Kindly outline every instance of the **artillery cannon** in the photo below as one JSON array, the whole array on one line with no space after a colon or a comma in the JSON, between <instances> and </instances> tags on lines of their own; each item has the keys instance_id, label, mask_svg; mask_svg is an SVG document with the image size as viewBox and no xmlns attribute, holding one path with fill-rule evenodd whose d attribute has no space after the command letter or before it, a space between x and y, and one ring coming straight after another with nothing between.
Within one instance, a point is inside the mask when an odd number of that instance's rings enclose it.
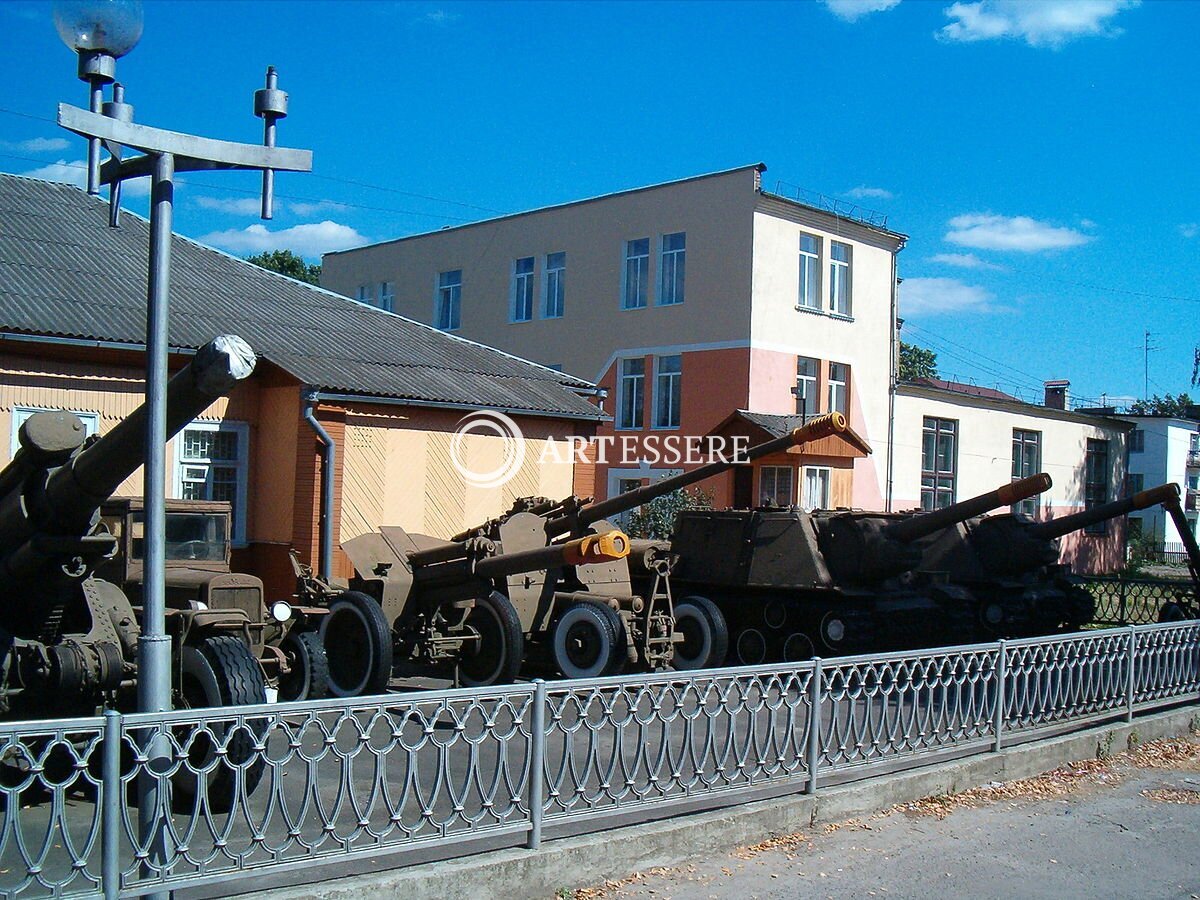
<instances>
[{"instance_id":1,"label":"artillery cannon","mask_svg":"<svg viewBox=\"0 0 1200 900\"><path fill-rule=\"evenodd\" d=\"M464 684L488 684L515 678L527 654L572 678L612 673L631 663L650 668L694 668L723 662L727 638L722 617L708 601L673 605L668 577L674 556L660 543L630 540L608 517L756 458L846 429L844 416L833 414L813 421L786 436L596 504L573 496L560 501L522 497L507 513L444 541L389 526L342 544L356 569L350 591L337 597L345 612L333 607L324 631L335 692L381 687L387 676L382 665L370 672L360 663L368 655L343 653L333 633L345 622L347 635L363 633L364 601L375 598L385 624L394 634L400 657L441 666L455 665ZM635 592L631 563L647 589ZM337 675L345 662L345 677Z\"/></svg>"},{"instance_id":2,"label":"artillery cannon","mask_svg":"<svg viewBox=\"0 0 1200 900\"><path fill-rule=\"evenodd\" d=\"M1044 491L1051 485L1044 473L941 509L905 517L884 513L841 510L806 512L795 508L680 512L670 544L680 560L673 575L678 586L718 606L734 633L731 659L746 665L774 660L797 661L812 656L818 647L834 653L863 652L940 643L958 632L971 599L966 590L954 584L913 581L906 576L921 564L920 540L958 522Z\"/></svg>"},{"instance_id":3,"label":"artillery cannon","mask_svg":"<svg viewBox=\"0 0 1200 900\"><path fill-rule=\"evenodd\" d=\"M1157 504L1183 519L1178 486L1166 484L1076 513L1038 522L1020 514L1004 514L966 522L931 539L923 548L919 572L946 578L969 589L976 600L983 637L1028 636L1062 630L1075 631L1094 618L1095 598L1072 573L1069 565L1059 564L1059 537ZM1200 553L1193 536L1188 558L1194 585L1200 588ZM1185 611L1177 608L1175 613L1182 617Z\"/></svg>"},{"instance_id":4,"label":"artillery cannon","mask_svg":"<svg viewBox=\"0 0 1200 900\"><path fill-rule=\"evenodd\" d=\"M27 419L19 430L20 448L0 474L0 671L2 713L17 717L62 717L91 714L100 706L128 706L135 697L139 611L118 586L97 576L96 569L117 552L117 539L100 523L99 506L142 464L148 407L142 406L102 437L85 438L83 422L70 412L39 412ZM249 645L248 616L242 610L183 608L168 611L167 624L173 638L175 702L186 707L265 702L264 678ZM253 350L237 336L221 336L201 348L192 361L170 380L167 389L167 434L172 435L254 370ZM219 793L219 775L208 782Z\"/></svg>"}]
</instances>

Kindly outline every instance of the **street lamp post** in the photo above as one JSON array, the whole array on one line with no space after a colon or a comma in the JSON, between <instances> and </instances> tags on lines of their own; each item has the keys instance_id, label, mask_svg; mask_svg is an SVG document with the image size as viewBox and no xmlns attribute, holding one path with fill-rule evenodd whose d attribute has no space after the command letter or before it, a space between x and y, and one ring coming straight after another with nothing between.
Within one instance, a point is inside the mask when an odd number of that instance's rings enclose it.
<instances>
[{"instance_id":1,"label":"street lamp post","mask_svg":"<svg viewBox=\"0 0 1200 900\"><path fill-rule=\"evenodd\" d=\"M168 321L174 181L176 172L200 170L259 170L263 172L262 218L271 218L274 171L311 171L311 151L275 147L276 120L287 115L287 94L278 89L275 69L268 69L266 88L255 93L255 114L264 119L264 146L225 142L134 124L132 107L124 102L124 88L115 82L115 61L135 46L142 33L142 4L137 0L77 0L55 4L55 24L66 45L79 54L79 77L89 84L89 109L59 104L58 124L88 140L88 191L97 195L101 184L110 185L110 226L117 226L121 183L130 178L151 177L150 226L146 340L146 402L148 409L143 492L145 508L143 616L138 653L138 705L141 712L163 712L171 707L171 644L165 629L165 476ZM169 812L169 798L160 779L145 779L139 803L139 819L143 838L159 860L166 860L165 817ZM171 754L164 737L149 749L148 772L163 772ZM103 87L113 83L113 101L103 103ZM110 152L110 160L100 165L101 146ZM124 148L140 151L140 155L122 158Z\"/></svg>"}]
</instances>

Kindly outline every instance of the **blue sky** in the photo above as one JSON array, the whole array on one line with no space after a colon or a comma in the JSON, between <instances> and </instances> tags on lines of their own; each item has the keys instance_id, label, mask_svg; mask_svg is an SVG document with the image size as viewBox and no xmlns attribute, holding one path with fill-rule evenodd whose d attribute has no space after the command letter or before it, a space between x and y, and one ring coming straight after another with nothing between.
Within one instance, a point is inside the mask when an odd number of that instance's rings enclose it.
<instances>
[{"instance_id":1,"label":"blue sky","mask_svg":"<svg viewBox=\"0 0 1200 900\"><path fill-rule=\"evenodd\" d=\"M943 374L1035 398L1043 378L1070 378L1077 398L1136 397L1143 392L1143 333L1150 330L1149 393L1186 391L1200 327L1200 80L1196 59L1200 4L1188 2L864 0L794 3L230 3L147 3L143 41L117 67L140 122L232 140L261 141L261 123L251 115L251 96L272 63L291 98L291 116L280 125L280 144L314 149L314 174L279 176L280 210L270 224L256 220L257 179L243 174L195 174L177 193L176 229L241 255L280 245L311 254L493 215L763 161L769 190L781 181L887 213L890 227L912 236L899 261L907 338L937 350ZM0 105L0 170L78 179L83 143L52 124L56 102L86 103L70 52L58 41L47 2L0 2L0 19L16 76Z\"/></svg>"}]
</instances>

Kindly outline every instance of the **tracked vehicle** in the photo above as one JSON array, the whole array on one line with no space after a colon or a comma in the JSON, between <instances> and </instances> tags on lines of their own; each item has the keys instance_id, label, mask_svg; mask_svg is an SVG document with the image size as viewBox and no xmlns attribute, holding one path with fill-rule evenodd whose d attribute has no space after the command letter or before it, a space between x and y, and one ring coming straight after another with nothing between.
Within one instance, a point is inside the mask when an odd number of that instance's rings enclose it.
<instances>
[{"instance_id":1,"label":"tracked vehicle","mask_svg":"<svg viewBox=\"0 0 1200 900\"><path fill-rule=\"evenodd\" d=\"M674 554L661 542L631 541L608 518L750 460L846 429L845 418L837 413L817 419L785 436L750 449L735 459L721 460L595 504L573 496L561 501L524 497L503 515L446 540L409 534L399 527L385 527L342 544L355 567L355 575L323 629L336 692L378 688L387 680L380 654L344 653L335 634L344 623L346 636L363 633L361 619L373 614L363 601L374 600L385 627L394 634L398 659L455 670L463 684L481 685L514 679L523 665L549 667L568 677L590 677L616 672L625 666L695 668L722 663L728 636L719 610L703 598L675 603L669 583Z\"/></svg>"},{"instance_id":2,"label":"tracked vehicle","mask_svg":"<svg viewBox=\"0 0 1200 900\"><path fill-rule=\"evenodd\" d=\"M798 509L688 510L678 515L670 547L680 559L673 574L676 591L714 603L727 620L732 634L728 663L749 665L772 661L797 661L819 654L843 654L948 643L969 632L974 599L966 589L945 579L912 578L922 559L919 541L952 525L1044 491L1050 486L1050 477L1043 473L939 510L908 516L846 510L807 512Z\"/></svg>"}]
</instances>

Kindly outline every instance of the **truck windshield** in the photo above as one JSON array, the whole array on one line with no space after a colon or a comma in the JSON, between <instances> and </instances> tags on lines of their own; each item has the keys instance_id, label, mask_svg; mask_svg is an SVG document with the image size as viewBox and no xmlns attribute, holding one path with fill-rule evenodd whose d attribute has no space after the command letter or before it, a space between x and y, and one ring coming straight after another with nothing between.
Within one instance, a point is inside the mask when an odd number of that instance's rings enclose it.
<instances>
[{"instance_id":1,"label":"truck windshield","mask_svg":"<svg viewBox=\"0 0 1200 900\"><path fill-rule=\"evenodd\" d=\"M168 561L203 560L210 561L221 561L225 560L226 535L226 516L220 515L185 512L167 512L166 517L165 556ZM138 512L134 517L135 527L131 550L134 558L142 559L144 551L144 515Z\"/></svg>"}]
</instances>

